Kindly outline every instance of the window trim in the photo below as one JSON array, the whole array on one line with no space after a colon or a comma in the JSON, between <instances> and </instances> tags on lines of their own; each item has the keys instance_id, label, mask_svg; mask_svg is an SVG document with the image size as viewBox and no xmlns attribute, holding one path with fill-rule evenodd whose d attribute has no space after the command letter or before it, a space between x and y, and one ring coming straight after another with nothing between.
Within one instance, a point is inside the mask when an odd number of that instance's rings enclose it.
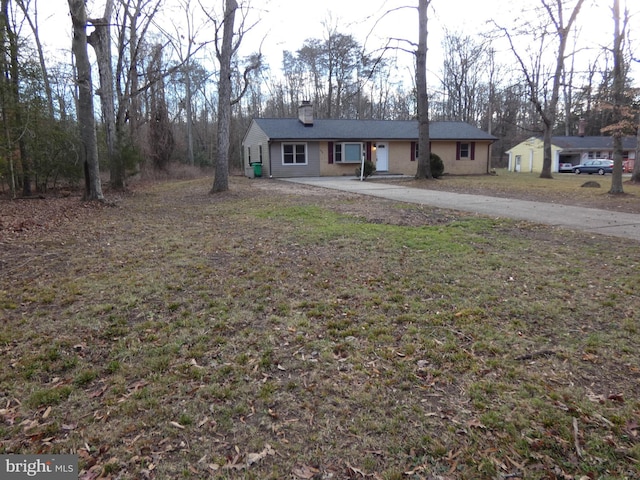
<instances>
[{"instance_id":1,"label":"window trim","mask_svg":"<svg viewBox=\"0 0 640 480\"><path fill-rule=\"evenodd\" d=\"M281 147L281 157L282 165L287 167L292 166L308 166L308 147L306 142L282 142ZM294 161L289 163L285 161L285 146L294 146L293 157ZM304 146L304 163L295 162L297 154L295 147L298 146Z\"/></svg>"},{"instance_id":2,"label":"window trim","mask_svg":"<svg viewBox=\"0 0 640 480\"><path fill-rule=\"evenodd\" d=\"M362 159L362 155L366 152L366 146L364 142L357 142L333 142L333 155L332 160L337 164L357 164L361 163ZM347 161L343 159L345 152L345 147L349 145L357 145L359 148L359 158L356 160L349 160Z\"/></svg>"}]
</instances>

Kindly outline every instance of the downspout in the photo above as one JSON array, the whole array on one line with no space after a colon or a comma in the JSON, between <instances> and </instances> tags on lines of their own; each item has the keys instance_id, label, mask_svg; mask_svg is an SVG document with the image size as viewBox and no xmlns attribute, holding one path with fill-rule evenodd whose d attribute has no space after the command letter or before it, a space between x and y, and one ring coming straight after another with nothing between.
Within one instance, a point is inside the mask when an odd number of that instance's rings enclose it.
<instances>
[{"instance_id":1,"label":"downspout","mask_svg":"<svg viewBox=\"0 0 640 480\"><path fill-rule=\"evenodd\" d=\"M272 169L271 150L271 141L268 141L267 146L268 144L268 153L267 151L268 156L269 174L269 178L271 179L273 178L272 173Z\"/></svg>"},{"instance_id":2,"label":"downspout","mask_svg":"<svg viewBox=\"0 0 640 480\"><path fill-rule=\"evenodd\" d=\"M529 162L529 173L533 172L534 154L534 150L532 149L530 149Z\"/></svg>"}]
</instances>

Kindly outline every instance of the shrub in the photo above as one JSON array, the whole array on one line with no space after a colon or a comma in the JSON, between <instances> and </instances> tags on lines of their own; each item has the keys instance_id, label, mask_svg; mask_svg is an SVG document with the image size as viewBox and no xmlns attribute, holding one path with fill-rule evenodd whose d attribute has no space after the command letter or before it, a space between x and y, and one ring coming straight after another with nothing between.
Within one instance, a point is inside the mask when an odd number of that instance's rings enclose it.
<instances>
[{"instance_id":1,"label":"shrub","mask_svg":"<svg viewBox=\"0 0 640 480\"><path fill-rule=\"evenodd\" d=\"M371 175L376 171L375 164L374 166L373 162L367 160L367 161L364 162L364 175L363 173L364 178L366 178ZM361 176L361 166L356 169L356 176L359 177Z\"/></svg>"},{"instance_id":2,"label":"shrub","mask_svg":"<svg viewBox=\"0 0 640 480\"><path fill-rule=\"evenodd\" d=\"M437 178L441 177L444 173L444 164L441 158L437 154L431 153L430 156L430 167L433 178Z\"/></svg>"}]
</instances>

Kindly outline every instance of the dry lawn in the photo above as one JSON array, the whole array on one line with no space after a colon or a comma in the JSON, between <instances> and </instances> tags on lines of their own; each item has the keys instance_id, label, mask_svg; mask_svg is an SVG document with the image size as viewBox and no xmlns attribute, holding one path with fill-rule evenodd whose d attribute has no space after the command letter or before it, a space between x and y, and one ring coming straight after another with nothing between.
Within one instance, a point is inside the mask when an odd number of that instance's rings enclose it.
<instances>
[{"instance_id":1,"label":"dry lawn","mask_svg":"<svg viewBox=\"0 0 640 480\"><path fill-rule=\"evenodd\" d=\"M435 181L422 182L418 181L401 182L409 186L456 192L478 194L508 198L517 198L525 200L549 202L561 205L571 205L633 213L640 213L640 184L629 184L629 176L623 176L623 183L624 195L612 195L608 193L611 187L611 175L604 176L583 174L577 175L570 173L555 173L553 179L541 179L538 174L509 172L505 170L499 170L497 175L492 175L472 177L466 176L445 176ZM582 187L587 182L595 182L599 187Z\"/></svg>"},{"instance_id":2,"label":"dry lawn","mask_svg":"<svg viewBox=\"0 0 640 480\"><path fill-rule=\"evenodd\" d=\"M233 178L230 193L209 196L210 179L168 182L138 186L126 195L110 195L111 205L88 205L75 198L0 202L0 453L78 453L84 479L227 479L631 479L640 477L640 250L636 243L515 221L494 219L273 181ZM501 176L423 182L420 187L474 190L530 198L538 182L516 188ZM637 195L609 198L605 178L579 178L604 183L587 203L639 212ZM568 174L540 187L546 199L573 204L580 187L574 186L568 202L564 184L577 178Z\"/></svg>"}]
</instances>

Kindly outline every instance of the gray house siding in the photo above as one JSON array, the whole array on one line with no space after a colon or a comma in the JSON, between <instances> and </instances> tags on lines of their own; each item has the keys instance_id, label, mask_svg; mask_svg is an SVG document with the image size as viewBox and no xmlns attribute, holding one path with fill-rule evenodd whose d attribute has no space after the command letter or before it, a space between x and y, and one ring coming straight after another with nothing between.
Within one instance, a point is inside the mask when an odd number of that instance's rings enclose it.
<instances>
[{"instance_id":1,"label":"gray house siding","mask_svg":"<svg viewBox=\"0 0 640 480\"><path fill-rule=\"evenodd\" d=\"M320 146L319 142L303 142L299 141L291 142L283 141L285 142L272 142L270 145L271 173L273 177L280 178L311 177L320 176ZM287 143L306 144L307 165L283 164L282 147L283 143Z\"/></svg>"},{"instance_id":2,"label":"gray house siding","mask_svg":"<svg viewBox=\"0 0 640 480\"><path fill-rule=\"evenodd\" d=\"M242 143L243 147L244 163L245 175L250 177L253 176L253 168L248 162L259 162L262 156L262 165L263 176L267 177L270 175L269 166L270 162L269 139L266 133L254 122L248 130Z\"/></svg>"}]
</instances>

